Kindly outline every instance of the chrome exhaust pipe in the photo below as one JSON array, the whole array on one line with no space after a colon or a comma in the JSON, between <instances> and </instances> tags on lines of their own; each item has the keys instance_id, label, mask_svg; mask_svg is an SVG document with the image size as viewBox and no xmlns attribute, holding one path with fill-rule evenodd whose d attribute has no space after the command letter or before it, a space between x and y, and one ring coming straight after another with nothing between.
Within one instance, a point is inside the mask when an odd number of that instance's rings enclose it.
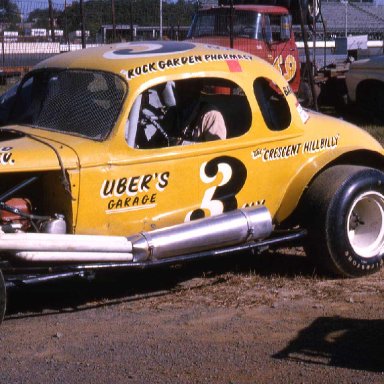
<instances>
[{"instance_id":1,"label":"chrome exhaust pipe","mask_svg":"<svg viewBox=\"0 0 384 384\"><path fill-rule=\"evenodd\" d=\"M64 252L30 251L23 252L19 252L15 253L16 258L22 259L22 260L30 262L49 263L55 262L60 263L81 263L116 262L130 262L134 259L132 253L102 252Z\"/></svg>"},{"instance_id":2,"label":"chrome exhaust pipe","mask_svg":"<svg viewBox=\"0 0 384 384\"><path fill-rule=\"evenodd\" d=\"M120 236L77 235L65 234L25 233L20 233L4 234L0 234L0 251L12 252L13 256L18 259L29 262L41 262L60 263L65 262L69 263L76 262L127 262L133 259L131 242L126 237Z\"/></svg>"},{"instance_id":3,"label":"chrome exhaust pipe","mask_svg":"<svg viewBox=\"0 0 384 384\"><path fill-rule=\"evenodd\" d=\"M79 235L65 234L28 233L2 233L0 236L0 251L41 251L64 252L132 252L132 247L130 242L126 237L120 236Z\"/></svg>"},{"instance_id":4,"label":"chrome exhaust pipe","mask_svg":"<svg viewBox=\"0 0 384 384\"><path fill-rule=\"evenodd\" d=\"M262 239L268 237L271 233L273 228L271 216L267 208L263 206L253 208L248 208L235 210L220 215L189 222L148 232L142 232L139 234L128 238L132 244L133 261L144 261L154 259L162 259L170 257L188 254L205 250L223 247Z\"/></svg>"},{"instance_id":5,"label":"chrome exhaust pipe","mask_svg":"<svg viewBox=\"0 0 384 384\"><path fill-rule=\"evenodd\" d=\"M207 250L222 248L226 246L235 245L251 241L260 240L269 236L273 229L271 216L267 208L263 206L253 208L240 209L223 214L152 231L140 233L131 237L115 236L77 235L30 233L0 234L0 251L6 251L16 258L29 262L69 263L76 262L145 262L151 260L157 260L185 255Z\"/></svg>"}]
</instances>

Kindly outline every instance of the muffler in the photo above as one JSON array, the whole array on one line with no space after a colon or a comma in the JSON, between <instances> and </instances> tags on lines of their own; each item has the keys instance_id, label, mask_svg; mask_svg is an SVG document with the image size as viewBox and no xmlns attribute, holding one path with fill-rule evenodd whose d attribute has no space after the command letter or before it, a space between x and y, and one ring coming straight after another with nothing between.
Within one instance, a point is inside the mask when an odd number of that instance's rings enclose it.
<instances>
[{"instance_id":1,"label":"muffler","mask_svg":"<svg viewBox=\"0 0 384 384\"><path fill-rule=\"evenodd\" d=\"M0 251L6 251L9 255L27 262L62 263L85 262L143 262L180 256L208 250L222 248L226 246L235 245L268 237L272 231L272 218L267 208L263 206L253 208L240 209L216 216L206 218L148 232L142 232L131 237L115 236L76 235L33 233L0 234Z\"/></svg>"},{"instance_id":2,"label":"muffler","mask_svg":"<svg viewBox=\"0 0 384 384\"><path fill-rule=\"evenodd\" d=\"M247 208L235 210L220 215L189 222L148 232L142 232L137 235L128 238L132 244L133 261L157 260L180 255L179 256L193 253L205 250L221 248L227 246L265 238L271 234L273 228L271 215L265 206L260 206L255 208Z\"/></svg>"}]
</instances>

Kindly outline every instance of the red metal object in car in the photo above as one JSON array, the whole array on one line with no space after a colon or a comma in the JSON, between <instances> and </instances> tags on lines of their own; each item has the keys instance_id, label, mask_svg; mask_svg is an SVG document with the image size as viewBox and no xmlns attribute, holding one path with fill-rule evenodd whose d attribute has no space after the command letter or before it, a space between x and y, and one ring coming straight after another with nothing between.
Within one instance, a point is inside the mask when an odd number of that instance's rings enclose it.
<instances>
[{"instance_id":1,"label":"red metal object in car","mask_svg":"<svg viewBox=\"0 0 384 384\"><path fill-rule=\"evenodd\" d=\"M0 219L2 224L21 224L21 230L26 230L30 227L30 223L29 219L25 218L15 212L25 213L30 215L32 212L32 208L31 203L28 199L24 198L11 198L5 202L5 205L14 209L14 213L8 210L0 210Z\"/></svg>"}]
</instances>

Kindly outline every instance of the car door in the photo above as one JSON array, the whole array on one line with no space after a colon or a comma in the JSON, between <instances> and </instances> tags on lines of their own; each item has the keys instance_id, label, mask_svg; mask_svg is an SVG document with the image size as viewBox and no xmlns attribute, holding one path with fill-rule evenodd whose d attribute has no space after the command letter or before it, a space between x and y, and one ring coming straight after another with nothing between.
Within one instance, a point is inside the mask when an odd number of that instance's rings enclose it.
<instances>
[{"instance_id":1,"label":"car door","mask_svg":"<svg viewBox=\"0 0 384 384\"><path fill-rule=\"evenodd\" d=\"M174 110L177 94L172 97L167 93L170 89L170 83L163 83L146 90L137 97L132 106L128 120L126 134L126 149L120 153L114 152L114 158L109 161L108 172L100 173L97 183L105 218L105 224L112 233L131 233L163 227L218 214L241 207L236 197L246 182L246 170L243 150L237 150L238 140L249 128L251 123L251 112L245 96L236 84L219 78L204 78L203 88L199 93L199 103L206 114L207 105L212 106L213 115L220 123L221 116L227 124L228 135L224 138L221 134L198 137L190 129L200 118L194 117L186 120L189 129L179 124L175 131L175 126L181 118ZM239 113L238 109L245 106L246 110ZM180 89L180 82L176 81L176 89ZM185 82L183 89L185 95Z\"/></svg>"}]
</instances>

